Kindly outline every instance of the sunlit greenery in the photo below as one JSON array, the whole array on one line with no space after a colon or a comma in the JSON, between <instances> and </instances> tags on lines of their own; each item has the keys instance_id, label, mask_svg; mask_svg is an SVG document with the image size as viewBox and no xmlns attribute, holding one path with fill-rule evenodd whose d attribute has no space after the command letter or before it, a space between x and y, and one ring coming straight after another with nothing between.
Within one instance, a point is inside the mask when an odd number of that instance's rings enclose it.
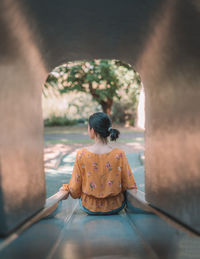
<instances>
[{"instance_id":1,"label":"sunlit greenery","mask_svg":"<svg viewBox=\"0 0 200 259\"><path fill-rule=\"evenodd\" d=\"M141 86L141 82L139 74L133 70L131 66L121 61L115 60L93 60L91 61L83 61L71 62L67 64L62 65L54 69L49 75L45 84L45 88L47 89L51 87L55 88L59 93L63 94L67 93L71 91L77 91L82 92L89 93L98 104L101 105L103 111L111 115L111 109L113 105L114 100L118 100L122 97L121 92L122 91L128 95L129 93L131 96L131 102L137 103L137 97Z\"/></svg>"}]
</instances>

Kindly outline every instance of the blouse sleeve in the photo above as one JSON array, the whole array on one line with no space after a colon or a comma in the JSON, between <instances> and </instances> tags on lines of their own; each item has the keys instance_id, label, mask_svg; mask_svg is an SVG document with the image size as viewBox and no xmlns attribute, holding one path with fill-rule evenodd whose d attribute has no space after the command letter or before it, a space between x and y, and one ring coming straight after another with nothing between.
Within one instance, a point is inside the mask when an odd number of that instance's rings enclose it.
<instances>
[{"instance_id":1,"label":"blouse sleeve","mask_svg":"<svg viewBox=\"0 0 200 259\"><path fill-rule=\"evenodd\" d=\"M79 198L81 197L82 189L82 174L81 169L79 151L76 156L76 157L75 161L71 178L69 184L63 184L63 190L69 190L70 194L74 199Z\"/></svg>"},{"instance_id":2,"label":"blouse sleeve","mask_svg":"<svg viewBox=\"0 0 200 259\"><path fill-rule=\"evenodd\" d=\"M123 160L122 165L122 191L124 191L128 189L137 189L137 186L132 172L126 156L124 152L122 154L122 162Z\"/></svg>"}]
</instances>

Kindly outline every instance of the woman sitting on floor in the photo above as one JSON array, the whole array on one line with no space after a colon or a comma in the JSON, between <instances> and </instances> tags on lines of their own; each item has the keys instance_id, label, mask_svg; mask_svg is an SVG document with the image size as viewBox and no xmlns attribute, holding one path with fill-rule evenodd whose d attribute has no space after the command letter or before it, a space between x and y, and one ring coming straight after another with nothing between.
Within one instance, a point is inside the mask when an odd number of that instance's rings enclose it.
<instances>
[{"instance_id":1,"label":"woman sitting on floor","mask_svg":"<svg viewBox=\"0 0 200 259\"><path fill-rule=\"evenodd\" d=\"M117 129L113 129L111 120L108 115L102 112L92 114L89 119L88 132L91 139L95 139L93 145L82 149L78 151L76 157L72 175L69 184L64 184L61 190L68 190L73 199L80 198L80 204L82 209L89 214L101 215L102 214L113 214L118 212L124 208L126 203L125 192L128 189L137 189L137 188L134 178L124 151L118 148L112 148L108 143L108 138L110 135L110 140L114 141L118 138L120 133Z\"/></svg>"}]
</instances>

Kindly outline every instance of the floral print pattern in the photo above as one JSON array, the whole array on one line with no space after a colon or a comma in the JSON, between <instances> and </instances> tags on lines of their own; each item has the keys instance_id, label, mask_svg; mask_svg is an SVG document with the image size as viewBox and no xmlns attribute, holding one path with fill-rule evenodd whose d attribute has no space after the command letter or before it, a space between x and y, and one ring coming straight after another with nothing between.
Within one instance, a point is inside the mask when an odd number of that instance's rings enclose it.
<instances>
[{"instance_id":1,"label":"floral print pattern","mask_svg":"<svg viewBox=\"0 0 200 259\"><path fill-rule=\"evenodd\" d=\"M74 169L69 184L63 185L63 189L68 190L73 198L81 198L83 206L92 211L101 211L103 212L118 208L121 206L124 199L124 191L127 189L137 189L137 187L130 167L127 159L124 152L117 148L110 152L105 154L94 154L89 151L85 148L79 151L78 151L74 166Z\"/></svg>"},{"instance_id":2,"label":"floral print pattern","mask_svg":"<svg viewBox=\"0 0 200 259\"><path fill-rule=\"evenodd\" d=\"M105 166L109 171L112 171L112 167L110 163L111 162L107 162Z\"/></svg>"},{"instance_id":3,"label":"floral print pattern","mask_svg":"<svg viewBox=\"0 0 200 259\"><path fill-rule=\"evenodd\" d=\"M83 151L77 154L79 155L77 156L80 160L82 157L85 153L84 151Z\"/></svg>"},{"instance_id":4,"label":"floral print pattern","mask_svg":"<svg viewBox=\"0 0 200 259\"><path fill-rule=\"evenodd\" d=\"M115 157L118 161L120 158L119 153L118 155L117 153Z\"/></svg>"},{"instance_id":5,"label":"floral print pattern","mask_svg":"<svg viewBox=\"0 0 200 259\"><path fill-rule=\"evenodd\" d=\"M117 160L121 160L119 159L122 158L122 153L118 154L116 154L115 157Z\"/></svg>"},{"instance_id":6,"label":"floral print pattern","mask_svg":"<svg viewBox=\"0 0 200 259\"><path fill-rule=\"evenodd\" d=\"M96 184L94 182L90 182L90 188L93 189L91 190L96 189Z\"/></svg>"},{"instance_id":7,"label":"floral print pattern","mask_svg":"<svg viewBox=\"0 0 200 259\"><path fill-rule=\"evenodd\" d=\"M106 164L106 168L112 167L111 166L110 162L107 162Z\"/></svg>"},{"instance_id":8,"label":"floral print pattern","mask_svg":"<svg viewBox=\"0 0 200 259\"><path fill-rule=\"evenodd\" d=\"M91 164L93 165L93 169L96 171L98 171L98 163L94 162Z\"/></svg>"},{"instance_id":9,"label":"floral print pattern","mask_svg":"<svg viewBox=\"0 0 200 259\"><path fill-rule=\"evenodd\" d=\"M108 184L111 188L112 186L114 182L115 181L108 181Z\"/></svg>"}]
</instances>

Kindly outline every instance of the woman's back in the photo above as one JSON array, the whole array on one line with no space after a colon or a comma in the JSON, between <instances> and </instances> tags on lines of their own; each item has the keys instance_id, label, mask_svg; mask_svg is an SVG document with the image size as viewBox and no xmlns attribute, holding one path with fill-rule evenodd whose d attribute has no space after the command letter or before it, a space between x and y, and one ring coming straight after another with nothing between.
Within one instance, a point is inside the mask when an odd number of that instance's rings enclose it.
<instances>
[{"instance_id":1,"label":"woman's back","mask_svg":"<svg viewBox=\"0 0 200 259\"><path fill-rule=\"evenodd\" d=\"M112 210L117 208L121 205L124 200L123 192L127 189L136 188L135 182L125 154L121 149L115 148L110 151L111 152L100 154L96 154L88 151L85 147L77 152L76 159L72 175L70 182L70 192L73 198L77 198L81 197L82 203L85 207L92 211L102 211Z\"/></svg>"},{"instance_id":2,"label":"woman's back","mask_svg":"<svg viewBox=\"0 0 200 259\"><path fill-rule=\"evenodd\" d=\"M85 148L79 152L79 162L81 166L82 176L82 192L97 198L104 198L110 196L114 196L118 194L122 191L122 175L124 168L124 152L121 150L116 148L107 153L99 154L92 153Z\"/></svg>"}]
</instances>

